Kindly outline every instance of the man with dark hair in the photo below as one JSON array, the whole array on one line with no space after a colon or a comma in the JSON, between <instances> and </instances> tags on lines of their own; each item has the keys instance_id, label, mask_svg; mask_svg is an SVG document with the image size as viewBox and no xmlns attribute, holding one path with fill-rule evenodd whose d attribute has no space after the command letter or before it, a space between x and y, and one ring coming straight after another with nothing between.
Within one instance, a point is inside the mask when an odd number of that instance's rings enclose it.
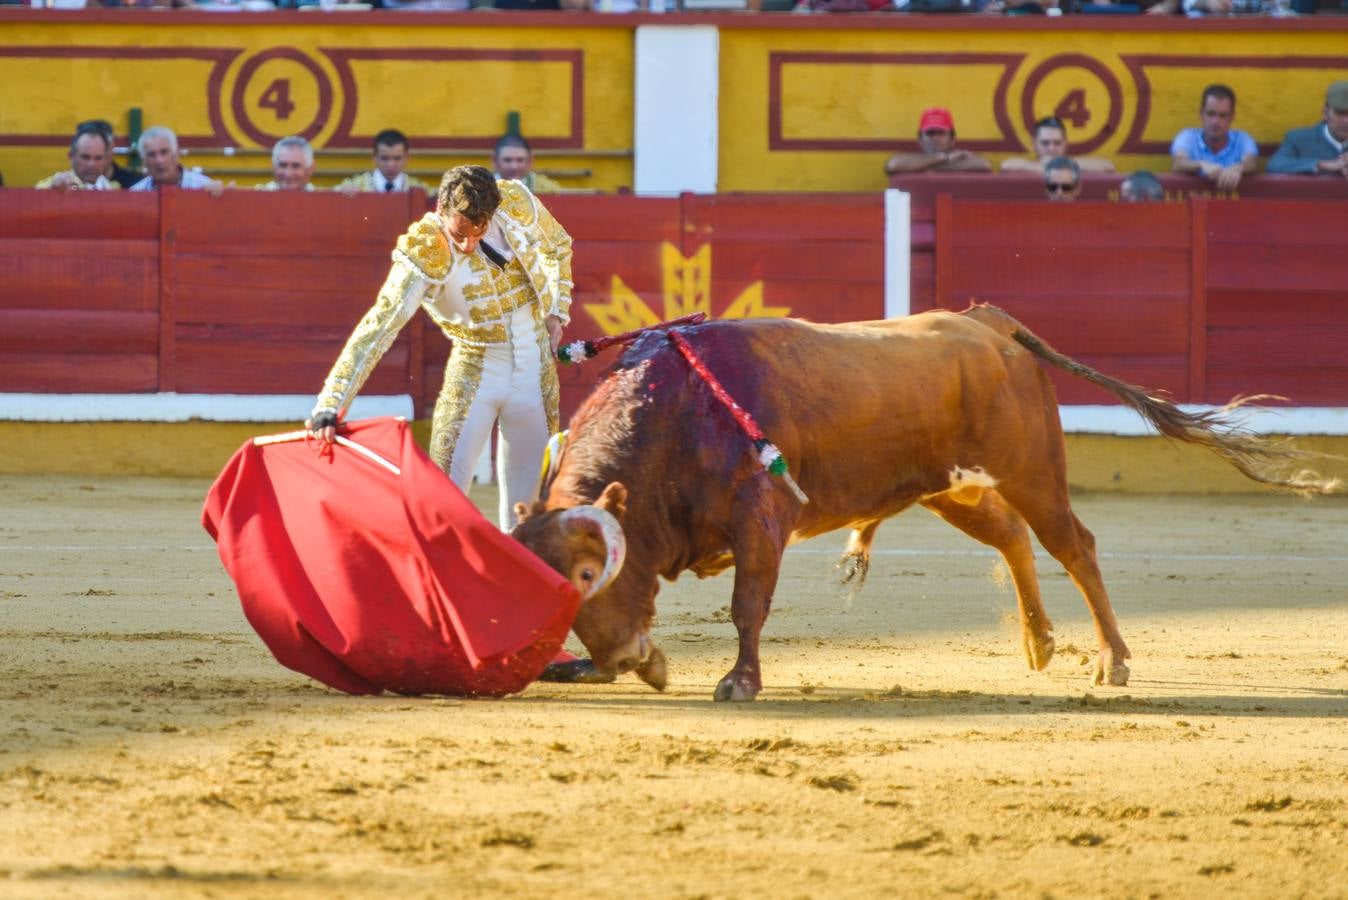
<instances>
[{"instance_id":1,"label":"man with dark hair","mask_svg":"<svg viewBox=\"0 0 1348 900\"><path fill-rule=\"evenodd\" d=\"M1332 83L1327 90L1321 123L1287 132L1283 142L1268 163L1266 172L1281 174L1327 174L1348 177L1348 80Z\"/></svg>"},{"instance_id":2,"label":"man with dark hair","mask_svg":"<svg viewBox=\"0 0 1348 900\"><path fill-rule=\"evenodd\" d=\"M1164 187L1160 181L1153 173L1143 170L1139 170L1126 177L1120 185L1119 198L1123 203L1164 201L1165 194Z\"/></svg>"},{"instance_id":3,"label":"man with dark hair","mask_svg":"<svg viewBox=\"0 0 1348 900\"><path fill-rule=\"evenodd\" d=\"M74 190L120 190L122 186L107 178L105 173L112 150L111 142L102 131L88 126L77 130L71 142L68 154L70 168L52 175L40 181L34 186L38 189L49 189L61 191Z\"/></svg>"},{"instance_id":4,"label":"man with dark hair","mask_svg":"<svg viewBox=\"0 0 1348 900\"><path fill-rule=\"evenodd\" d=\"M885 164L885 172L890 175L934 171L991 172L992 166L988 160L969 151L955 148L956 135L953 117L948 109L936 107L924 110L920 115L917 135L919 146L919 153L899 152L891 156Z\"/></svg>"},{"instance_id":5,"label":"man with dark hair","mask_svg":"<svg viewBox=\"0 0 1348 900\"><path fill-rule=\"evenodd\" d=\"M533 171L533 157L529 142L520 134L506 134L497 141L492 156L492 166L498 178L520 180L532 193L561 193L562 186L544 174Z\"/></svg>"},{"instance_id":6,"label":"man with dark hair","mask_svg":"<svg viewBox=\"0 0 1348 900\"><path fill-rule=\"evenodd\" d=\"M571 238L536 197L517 181L499 180L481 166L460 166L446 172L438 192L436 210L412 224L393 252L393 265L373 307L359 322L326 380L306 427L317 437L332 442L340 418L397 334L420 306L454 343L432 421L430 456L465 492L495 424L501 425L496 465L500 481L499 525L506 531L514 524L513 505L536 499L542 456L550 436L559 430L559 387L554 358L571 305Z\"/></svg>"},{"instance_id":7,"label":"man with dark hair","mask_svg":"<svg viewBox=\"0 0 1348 900\"><path fill-rule=\"evenodd\" d=\"M1067 157L1060 156L1050 159L1044 166L1044 182L1047 199L1052 202L1074 202L1081 194L1081 171L1076 161Z\"/></svg>"},{"instance_id":8,"label":"man with dark hair","mask_svg":"<svg viewBox=\"0 0 1348 900\"><path fill-rule=\"evenodd\" d=\"M333 189L348 194L359 192L392 192L405 191L416 188L432 193L432 189L422 181L406 173L406 168L410 161L410 145L408 139L401 131L394 129L385 129L376 134L373 141L373 157L375 168L343 180Z\"/></svg>"},{"instance_id":9,"label":"man with dark hair","mask_svg":"<svg viewBox=\"0 0 1348 900\"><path fill-rule=\"evenodd\" d=\"M130 188L144 177L142 173L120 165L116 160L115 155L116 140L112 124L106 120L99 119L85 121L76 125L76 133L86 129L93 129L103 134L109 146L107 165L104 174L109 180L114 182L124 189Z\"/></svg>"},{"instance_id":10,"label":"man with dark hair","mask_svg":"<svg viewBox=\"0 0 1348 900\"><path fill-rule=\"evenodd\" d=\"M1052 158L1069 156L1066 126L1061 119L1051 116L1042 118L1035 123L1032 133L1034 159L1015 157L1004 160L1001 165L1001 172L1026 172L1041 173ZM1108 158L1088 157L1073 157L1081 171L1102 172L1115 172L1115 165Z\"/></svg>"},{"instance_id":11,"label":"man with dark hair","mask_svg":"<svg viewBox=\"0 0 1348 900\"><path fill-rule=\"evenodd\" d=\"M1250 134L1232 128L1236 107L1236 96L1231 88L1222 84L1212 84L1204 89L1200 102L1201 127L1184 129L1174 139L1171 149L1173 171L1182 174L1197 174L1211 181L1222 190L1236 190L1244 174L1256 172L1258 148Z\"/></svg>"}]
</instances>

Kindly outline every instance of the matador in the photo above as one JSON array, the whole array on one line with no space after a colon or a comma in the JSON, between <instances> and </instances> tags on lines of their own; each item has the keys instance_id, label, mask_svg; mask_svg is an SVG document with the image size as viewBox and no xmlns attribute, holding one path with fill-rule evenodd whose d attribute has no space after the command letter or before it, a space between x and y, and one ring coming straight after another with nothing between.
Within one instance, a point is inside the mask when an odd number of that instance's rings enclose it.
<instances>
[{"instance_id":1,"label":"matador","mask_svg":"<svg viewBox=\"0 0 1348 900\"><path fill-rule=\"evenodd\" d=\"M332 441L337 421L404 326L421 306L453 343L433 418L429 455L466 492L474 465L489 442L493 426L500 421L497 468L500 484L499 525L506 531L514 524L513 505L536 498L542 454L549 438L559 427L559 386L554 355L570 313L572 239L536 197L517 181L499 180L481 166L461 166L447 171L438 190L436 210L412 224L393 249L391 270L375 302L356 327L327 378L307 425L315 435Z\"/></svg>"}]
</instances>

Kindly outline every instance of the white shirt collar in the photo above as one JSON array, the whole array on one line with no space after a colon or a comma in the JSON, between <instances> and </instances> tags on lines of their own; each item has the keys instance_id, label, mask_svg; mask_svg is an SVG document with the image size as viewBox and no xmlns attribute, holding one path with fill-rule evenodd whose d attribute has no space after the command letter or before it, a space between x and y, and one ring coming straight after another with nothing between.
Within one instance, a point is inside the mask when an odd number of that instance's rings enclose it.
<instances>
[{"instance_id":1,"label":"white shirt collar","mask_svg":"<svg viewBox=\"0 0 1348 900\"><path fill-rule=\"evenodd\" d=\"M1331 133L1327 121L1321 124L1321 129L1324 137L1338 152L1341 156L1345 151L1345 143L1336 140Z\"/></svg>"},{"instance_id":2,"label":"white shirt collar","mask_svg":"<svg viewBox=\"0 0 1348 900\"><path fill-rule=\"evenodd\" d=\"M389 180L376 168L373 172L373 181L378 191L382 192L386 190L386 185ZM405 172L400 172L393 180L393 191L405 191L407 188L407 178Z\"/></svg>"}]
</instances>

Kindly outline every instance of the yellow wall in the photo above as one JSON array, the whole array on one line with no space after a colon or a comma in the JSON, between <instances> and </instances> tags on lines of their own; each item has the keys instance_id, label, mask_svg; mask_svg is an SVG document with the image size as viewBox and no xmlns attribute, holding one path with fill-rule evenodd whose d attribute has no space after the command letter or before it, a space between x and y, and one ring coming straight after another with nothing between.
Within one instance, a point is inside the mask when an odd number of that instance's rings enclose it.
<instances>
[{"instance_id":1,"label":"yellow wall","mask_svg":"<svg viewBox=\"0 0 1348 900\"><path fill-rule=\"evenodd\" d=\"M1180 128L1197 125L1198 94L1208 82L1226 82L1238 96L1237 125L1261 143L1278 144L1286 130L1319 120L1328 83L1348 77L1348 28L1317 32L1283 27L1294 23L1267 21L1268 31L1213 29L1208 22L1184 30L1068 31L1051 22L1039 30L998 18L985 30L972 30L963 19L958 29L897 31L888 29L728 30L721 34L721 105L720 186L722 190L873 190L886 186L883 164L897 141L914 139L921 110L932 105L951 108L960 141L996 140L1001 134L995 113L1001 73L1011 70L1001 101L1017 140L1030 147L1022 106L1036 69L1045 68L1032 87L1030 121L1049 114L1077 89L1091 120L1068 130L1075 146L1100 134L1113 108L1118 124L1093 154L1114 158L1119 170L1170 168L1168 155L1121 151L1139 115L1139 95L1146 96L1151 106L1140 133L1143 140L1169 142ZM824 58L788 58L781 63L781 136L788 141L845 141L850 150L772 150L769 139L769 76L772 54L815 54ZM1167 57L1142 66L1147 85L1139 86L1124 57ZM1014 153L1004 150L983 153L996 163ZM1095 68L1074 64L1073 55L1088 56ZM962 54L966 59L923 59L938 54ZM1288 55L1311 59L1291 67ZM857 148L864 141L878 142L883 148ZM1110 81L1118 87L1111 103Z\"/></svg>"},{"instance_id":2,"label":"yellow wall","mask_svg":"<svg viewBox=\"0 0 1348 900\"><path fill-rule=\"evenodd\" d=\"M247 186L269 179L269 151L274 138L303 130L318 117L322 86L331 92L331 105L312 141L321 149L335 139L343 114L351 114L350 134L369 136L386 127L440 139L446 147L464 147L464 136L496 137L505 130L507 112L520 111L524 134L536 142L572 138L572 65L568 60L529 58L538 52L581 52L583 144L563 152L540 152L536 167L564 170L563 187L612 189L632 183L632 43L630 29L408 26L421 16L380 17L384 25L350 14L328 19L300 14L269 16L175 13L146 20L146 14L129 13L135 24L76 23L67 18L8 23L0 31L0 47L25 47L47 55L0 56L0 168L9 186L29 185L65 165L65 147L3 147L3 136L45 134L67 139L76 121L98 117L111 119L121 135L127 131L127 110L141 107L145 125L166 124L181 136L214 135L212 109L226 139L211 145L241 148L234 157L191 151L184 161ZM435 152L414 143L413 168L430 181L451 164L487 162L487 149L461 153ZM359 149L341 156L319 156L317 184L333 184L341 171L371 168L368 140L362 138ZM371 50L414 55L432 50L446 59L358 59ZM348 63L355 90L345 90L334 51L358 54ZM517 58L470 58L492 50L520 51ZM289 94L267 96L267 87L285 81ZM241 95L246 123L234 111L235 92ZM273 138L262 142L249 134L249 124ZM583 178L564 173L589 168L593 174ZM233 57L221 61L189 55Z\"/></svg>"},{"instance_id":3,"label":"yellow wall","mask_svg":"<svg viewBox=\"0 0 1348 900\"><path fill-rule=\"evenodd\" d=\"M1205 83L1224 80L1240 97L1237 124L1268 146L1278 143L1284 131L1317 120L1327 82L1348 76L1348 21L1326 17L1250 22L1160 22L1154 17L1039 20L968 17L838 16L603 16L555 14L244 14L113 12L46 15L0 10L0 169L11 186L31 184L64 165L64 142L76 120L109 117L124 133L130 106L144 109L146 125L167 124L186 136L216 132L243 153L230 158L197 151L188 161L246 186L267 179L269 140L257 140L233 108L236 90L255 131L278 137L314 120L324 83L332 90L332 104L314 139L320 149L333 141L344 113L351 112L350 133L368 135L388 125L461 145L465 136L498 135L509 110L520 111L526 136L560 140L571 131L570 63L537 56L579 51L583 56L583 144L567 151L540 154L539 167L571 173L560 179L565 187L611 190L632 183L634 28L641 24L710 23L720 27L719 187L722 191L867 191L884 187L883 162L901 141L913 139L919 110L934 104L952 108L961 140L1004 145L983 152L997 162L1028 144L1026 120L1051 113L1071 96L1088 115L1071 128L1076 149L1101 136L1096 154L1115 158L1120 169L1169 167L1163 148L1179 128L1195 124L1198 93ZM485 151L435 153L422 146L413 164L430 179L450 164L485 161ZM320 159L320 185L368 164L363 148ZM352 89L342 85L339 56L438 51L444 60L351 59ZM281 120L265 89L284 80L295 108ZM13 146L15 136L50 136L48 146ZM773 102L781 114L778 140L768 130ZM469 58L484 51L516 51L516 58ZM781 91L769 93L775 53ZM1133 128L1147 149L1125 148ZM14 47L48 55L13 54Z\"/></svg>"},{"instance_id":4,"label":"yellow wall","mask_svg":"<svg viewBox=\"0 0 1348 900\"><path fill-rule=\"evenodd\" d=\"M255 436L293 430L299 423L44 423L0 422L0 444L8 448L0 458L0 474L64 474L214 477L243 442ZM1135 493L1259 493L1268 489L1246 479L1209 452L1156 437L1121 437L1097 435L1067 435L1069 484L1075 489ZM1311 451L1339 456L1312 465L1323 475L1348 479L1348 437L1300 437L1295 444ZM412 424L418 440L425 446L430 422L418 421Z\"/></svg>"}]
</instances>

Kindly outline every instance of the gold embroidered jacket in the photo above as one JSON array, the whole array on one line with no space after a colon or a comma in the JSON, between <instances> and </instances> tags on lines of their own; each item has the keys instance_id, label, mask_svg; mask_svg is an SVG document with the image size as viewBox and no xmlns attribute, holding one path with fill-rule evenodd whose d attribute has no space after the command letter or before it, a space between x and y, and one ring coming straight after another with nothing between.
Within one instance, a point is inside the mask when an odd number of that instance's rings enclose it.
<instances>
[{"instance_id":1,"label":"gold embroidered jacket","mask_svg":"<svg viewBox=\"0 0 1348 900\"><path fill-rule=\"evenodd\" d=\"M313 412L339 412L348 406L402 328L421 305L451 340L472 346L489 346L510 340L505 324L517 307L497 296L487 261L479 251L465 255L452 246L436 213L429 213L411 225L397 243L390 272L373 306L357 325L324 384ZM498 181L502 199L492 223L500 228L512 255L527 273L538 318L557 316L564 324L568 322L572 287L570 236L536 198L517 181Z\"/></svg>"},{"instance_id":2,"label":"gold embroidered jacket","mask_svg":"<svg viewBox=\"0 0 1348 900\"><path fill-rule=\"evenodd\" d=\"M335 186L333 190L343 192L384 192L382 176L376 177L373 171L367 171L354 176L348 177ZM406 175L406 185L405 190L420 188L424 190L434 198L436 190L422 181L410 175Z\"/></svg>"}]
</instances>

